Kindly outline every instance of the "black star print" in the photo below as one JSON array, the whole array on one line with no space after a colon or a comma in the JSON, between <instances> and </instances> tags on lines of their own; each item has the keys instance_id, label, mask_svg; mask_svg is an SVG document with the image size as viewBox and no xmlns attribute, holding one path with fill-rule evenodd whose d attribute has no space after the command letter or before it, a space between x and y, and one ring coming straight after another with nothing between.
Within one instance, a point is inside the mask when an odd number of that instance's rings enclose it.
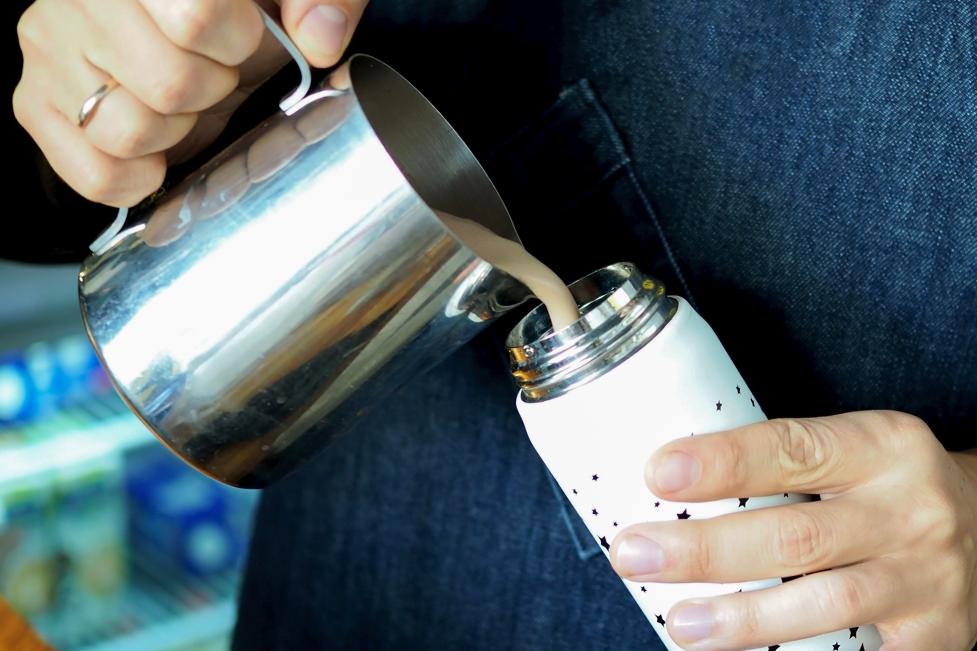
<instances>
[{"instance_id":1,"label":"black star print","mask_svg":"<svg viewBox=\"0 0 977 651\"><path fill-rule=\"evenodd\" d=\"M775 651L780 648L780 645L773 645L768 647L768 651Z\"/></svg>"},{"instance_id":2,"label":"black star print","mask_svg":"<svg viewBox=\"0 0 977 651\"><path fill-rule=\"evenodd\" d=\"M738 385L734 388L736 388L737 394L741 394L741 389Z\"/></svg>"},{"instance_id":3,"label":"black star print","mask_svg":"<svg viewBox=\"0 0 977 651\"><path fill-rule=\"evenodd\" d=\"M614 521L616 522L613 522L613 526L616 527L618 526L618 522Z\"/></svg>"},{"instance_id":4,"label":"black star print","mask_svg":"<svg viewBox=\"0 0 977 651\"><path fill-rule=\"evenodd\" d=\"M610 545L606 539L607 538L603 536L599 538L600 542L600 545L609 551Z\"/></svg>"},{"instance_id":5,"label":"black star print","mask_svg":"<svg viewBox=\"0 0 977 651\"><path fill-rule=\"evenodd\" d=\"M666 624L665 619L660 614L656 614L656 619L659 624L663 626Z\"/></svg>"},{"instance_id":6,"label":"black star print","mask_svg":"<svg viewBox=\"0 0 977 651\"><path fill-rule=\"evenodd\" d=\"M850 633L850 639L852 638L856 638L857 636L857 631L859 627L854 627L849 629Z\"/></svg>"},{"instance_id":7,"label":"black star print","mask_svg":"<svg viewBox=\"0 0 977 651\"><path fill-rule=\"evenodd\" d=\"M598 511L596 509L592 509L592 514L596 516L597 514L598 516Z\"/></svg>"},{"instance_id":8,"label":"black star print","mask_svg":"<svg viewBox=\"0 0 977 651\"><path fill-rule=\"evenodd\" d=\"M738 498L739 502L738 508L739 507L745 507L747 503L749 498Z\"/></svg>"},{"instance_id":9,"label":"black star print","mask_svg":"<svg viewBox=\"0 0 977 651\"><path fill-rule=\"evenodd\" d=\"M572 489L572 491L574 495L578 494L578 491L576 489Z\"/></svg>"},{"instance_id":10,"label":"black star print","mask_svg":"<svg viewBox=\"0 0 977 651\"><path fill-rule=\"evenodd\" d=\"M837 643L834 643L832 648L833 650L834 651L839 651L840 647L841 646Z\"/></svg>"},{"instance_id":11,"label":"black star print","mask_svg":"<svg viewBox=\"0 0 977 651\"><path fill-rule=\"evenodd\" d=\"M861 646L860 644L860 650L858 651L866 651L863 643Z\"/></svg>"},{"instance_id":12,"label":"black star print","mask_svg":"<svg viewBox=\"0 0 977 651\"><path fill-rule=\"evenodd\" d=\"M640 592L647 592L647 590L645 586L641 586L640 590L642 591Z\"/></svg>"},{"instance_id":13,"label":"black star print","mask_svg":"<svg viewBox=\"0 0 977 651\"><path fill-rule=\"evenodd\" d=\"M756 406L755 402L753 398L750 399L751 405L752 406Z\"/></svg>"},{"instance_id":14,"label":"black star print","mask_svg":"<svg viewBox=\"0 0 977 651\"><path fill-rule=\"evenodd\" d=\"M592 480L594 481L597 481L599 478L597 474L595 474L592 476Z\"/></svg>"},{"instance_id":15,"label":"black star print","mask_svg":"<svg viewBox=\"0 0 977 651\"><path fill-rule=\"evenodd\" d=\"M660 506L660 502L655 501L654 505L656 508Z\"/></svg>"},{"instance_id":16,"label":"black star print","mask_svg":"<svg viewBox=\"0 0 977 651\"><path fill-rule=\"evenodd\" d=\"M717 402L716 405L716 410L721 412L722 404L721 402Z\"/></svg>"},{"instance_id":17,"label":"black star print","mask_svg":"<svg viewBox=\"0 0 977 651\"><path fill-rule=\"evenodd\" d=\"M784 497L787 498L789 497L789 494L788 493L784 493Z\"/></svg>"},{"instance_id":18,"label":"black star print","mask_svg":"<svg viewBox=\"0 0 977 651\"><path fill-rule=\"evenodd\" d=\"M677 518L681 520L685 520L690 518L691 517L690 513L689 515L686 508L682 513L677 514Z\"/></svg>"}]
</instances>

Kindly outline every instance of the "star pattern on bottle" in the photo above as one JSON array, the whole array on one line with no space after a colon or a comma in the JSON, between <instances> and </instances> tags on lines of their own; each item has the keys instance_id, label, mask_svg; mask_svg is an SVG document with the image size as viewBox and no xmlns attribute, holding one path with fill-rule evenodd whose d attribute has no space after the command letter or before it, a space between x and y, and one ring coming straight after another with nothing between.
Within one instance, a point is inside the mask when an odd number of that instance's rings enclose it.
<instances>
[{"instance_id":1,"label":"star pattern on bottle","mask_svg":"<svg viewBox=\"0 0 977 651\"><path fill-rule=\"evenodd\" d=\"M592 514L595 516L599 515L598 514L598 512L596 508L592 509Z\"/></svg>"},{"instance_id":2,"label":"star pattern on bottle","mask_svg":"<svg viewBox=\"0 0 977 651\"><path fill-rule=\"evenodd\" d=\"M643 592L647 592L647 590L645 586L641 586L640 591Z\"/></svg>"},{"instance_id":3,"label":"star pattern on bottle","mask_svg":"<svg viewBox=\"0 0 977 651\"><path fill-rule=\"evenodd\" d=\"M618 522L615 521L612 523L614 527L617 527L618 526Z\"/></svg>"},{"instance_id":4,"label":"star pattern on bottle","mask_svg":"<svg viewBox=\"0 0 977 651\"><path fill-rule=\"evenodd\" d=\"M577 489L573 488L575 489L572 489L573 494L575 495L579 494L578 493Z\"/></svg>"},{"instance_id":5,"label":"star pattern on bottle","mask_svg":"<svg viewBox=\"0 0 977 651\"><path fill-rule=\"evenodd\" d=\"M850 637L849 639L858 637L857 636L857 632L859 627L851 627L853 628L849 628L850 633Z\"/></svg>"},{"instance_id":6,"label":"star pattern on bottle","mask_svg":"<svg viewBox=\"0 0 977 651\"><path fill-rule=\"evenodd\" d=\"M741 394L741 390L740 386L737 385L735 388L738 395Z\"/></svg>"},{"instance_id":7,"label":"star pattern on bottle","mask_svg":"<svg viewBox=\"0 0 977 651\"><path fill-rule=\"evenodd\" d=\"M686 520L690 518L692 516L688 513L687 509L686 509L676 515L679 520Z\"/></svg>"},{"instance_id":8,"label":"star pattern on bottle","mask_svg":"<svg viewBox=\"0 0 977 651\"><path fill-rule=\"evenodd\" d=\"M597 480L598 482L599 477L597 474L593 474L595 475L592 475L592 480L596 482Z\"/></svg>"},{"instance_id":9,"label":"star pattern on bottle","mask_svg":"<svg viewBox=\"0 0 977 651\"><path fill-rule=\"evenodd\" d=\"M772 645L768 647L768 651L778 651L776 650L780 648L780 645Z\"/></svg>"},{"instance_id":10,"label":"star pattern on bottle","mask_svg":"<svg viewBox=\"0 0 977 651\"><path fill-rule=\"evenodd\" d=\"M839 651L840 647L840 644L836 643L834 643L832 647L832 651Z\"/></svg>"},{"instance_id":11,"label":"star pattern on bottle","mask_svg":"<svg viewBox=\"0 0 977 651\"><path fill-rule=\"evenodd\" d=\"M601 545L604 549L608 550L610 549L610 545L607 540L605 536L601 536L599 540Z\"/></svg>"},{"instance_id":12,"label":"star pattern on bottle","mask_svg":"<svg viewBox=\"0 0 977 651\"><path fill-rule=\"evenodd\" d=\"M656 619L657 623L663 626L665 626L666 622L662 615L660 614L656 614Z\"/></svg>"},{"instance_id":13,"label":"star pattern on bottle","mask_svg":"<svg viewBox=\"0 0 977 651\"><path fill-rule=\"evenodd\" d=\"M751 406L756 407L756 404L753 398L750 398Z\"/></svg>"},{"instance_id":14,"label":"star pattern on bottle","mask_svg":"<svg viewBox=\"0 0 977 651\"><path fill-rule=\"evenodd\" d=\"M739 503L737 508L741 507L745 507L749 499L750 498L738 498Z\"/></svg>"},{"instance_id":15,"label":"star pattern on bottle","mask_svg":"<svg viewBox=\"0 0 977 651\"><path fill-rule=\"evenodd\" d=\"M655 501L657 502L654 502L654 507L657 508L660 506L660 502L659 501Z\"/></svg>"},{"instance_id":16,"label":"star pattern on bottle","mask_svg":"<svg viewBox=\"0 0 977 651\"><path fill-rule=\"evenodd\" d=\"M717 401L716 406L716 411L721 411L722 407L722 405L721 401Z\"/></svg>"}]
</instances>

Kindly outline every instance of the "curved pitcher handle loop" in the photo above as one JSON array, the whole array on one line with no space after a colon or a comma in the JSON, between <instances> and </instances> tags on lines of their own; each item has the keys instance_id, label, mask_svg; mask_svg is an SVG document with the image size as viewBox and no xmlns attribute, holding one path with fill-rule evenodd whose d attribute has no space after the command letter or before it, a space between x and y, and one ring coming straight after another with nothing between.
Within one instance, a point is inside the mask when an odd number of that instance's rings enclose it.
<instances>
[{"instance_id":1,"label":"curved pitcher handle loop","mask_svg":"<svg viewBox=\"0 0 977 651\"><path fill-rule=\"evenodd\" d=\"M316 93L310 97L306 97L312 85L311 68L302 54L275 19L262 9L257 7L266 28L283 46L299 68L301 76L300 82L294 91L281 100L279 107L286 115L291 115L315 99L325 96L330 96L343 93L337 91L327 90ZM114 221L89 247L94 254L100 254L111 244L122 230L128 217L129 208L120 208Z\"/></svg>"}]
</instances>

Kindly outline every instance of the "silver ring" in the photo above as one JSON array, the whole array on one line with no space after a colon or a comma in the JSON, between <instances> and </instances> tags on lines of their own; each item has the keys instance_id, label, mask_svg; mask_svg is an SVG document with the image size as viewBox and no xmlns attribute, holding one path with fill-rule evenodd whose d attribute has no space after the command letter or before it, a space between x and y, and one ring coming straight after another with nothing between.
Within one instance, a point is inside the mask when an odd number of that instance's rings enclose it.
<instances>
[{"instance_id":1,"label":"silver ring","mask_svg":"<svg viewBox=\"0 0 977 651\"><path fill-rule=\"evenodd\" d=\"M78 115L78 126L82 128L89 122L101 101L113 90L119 85L117 81L113 79L109 79L106 83L101 86L84 101Z\"/></svg>"}]
</instances>

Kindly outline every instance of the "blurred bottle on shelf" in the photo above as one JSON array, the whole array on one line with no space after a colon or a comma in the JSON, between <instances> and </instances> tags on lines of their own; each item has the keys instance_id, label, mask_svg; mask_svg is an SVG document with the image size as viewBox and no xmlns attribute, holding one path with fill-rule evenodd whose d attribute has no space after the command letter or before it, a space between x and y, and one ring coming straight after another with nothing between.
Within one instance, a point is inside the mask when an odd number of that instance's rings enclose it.
<instances>
[{"instance_id":1,"label":"blurred bottle on shelf","mask_svg":"<svg viewBox=\"0 0 977 651\"><path fill-rule=\"evenodd\" d=\"M38 474L5 480L0 483L0 509L3 521L0 530L0 592L16 610L29 617L51 609L56 601L61 565L61 559L51 531L51 490L50 477Z\"/></svg>"},{"instance_id":2,"label":"blurred bottle on shelf","mask_svg":"<svg viewBox=\"0 0 977 651\"><path fill-rule=\"evenodd\" d=\"M54 518L57 543L65 560L65 573L61 587L65 605L92 626L112 617L126 584L127 574L127 517L121 456L116 453L95 455L63 465L57 471L54 484L55 503Z\"/></svg>"}]
</instances>

